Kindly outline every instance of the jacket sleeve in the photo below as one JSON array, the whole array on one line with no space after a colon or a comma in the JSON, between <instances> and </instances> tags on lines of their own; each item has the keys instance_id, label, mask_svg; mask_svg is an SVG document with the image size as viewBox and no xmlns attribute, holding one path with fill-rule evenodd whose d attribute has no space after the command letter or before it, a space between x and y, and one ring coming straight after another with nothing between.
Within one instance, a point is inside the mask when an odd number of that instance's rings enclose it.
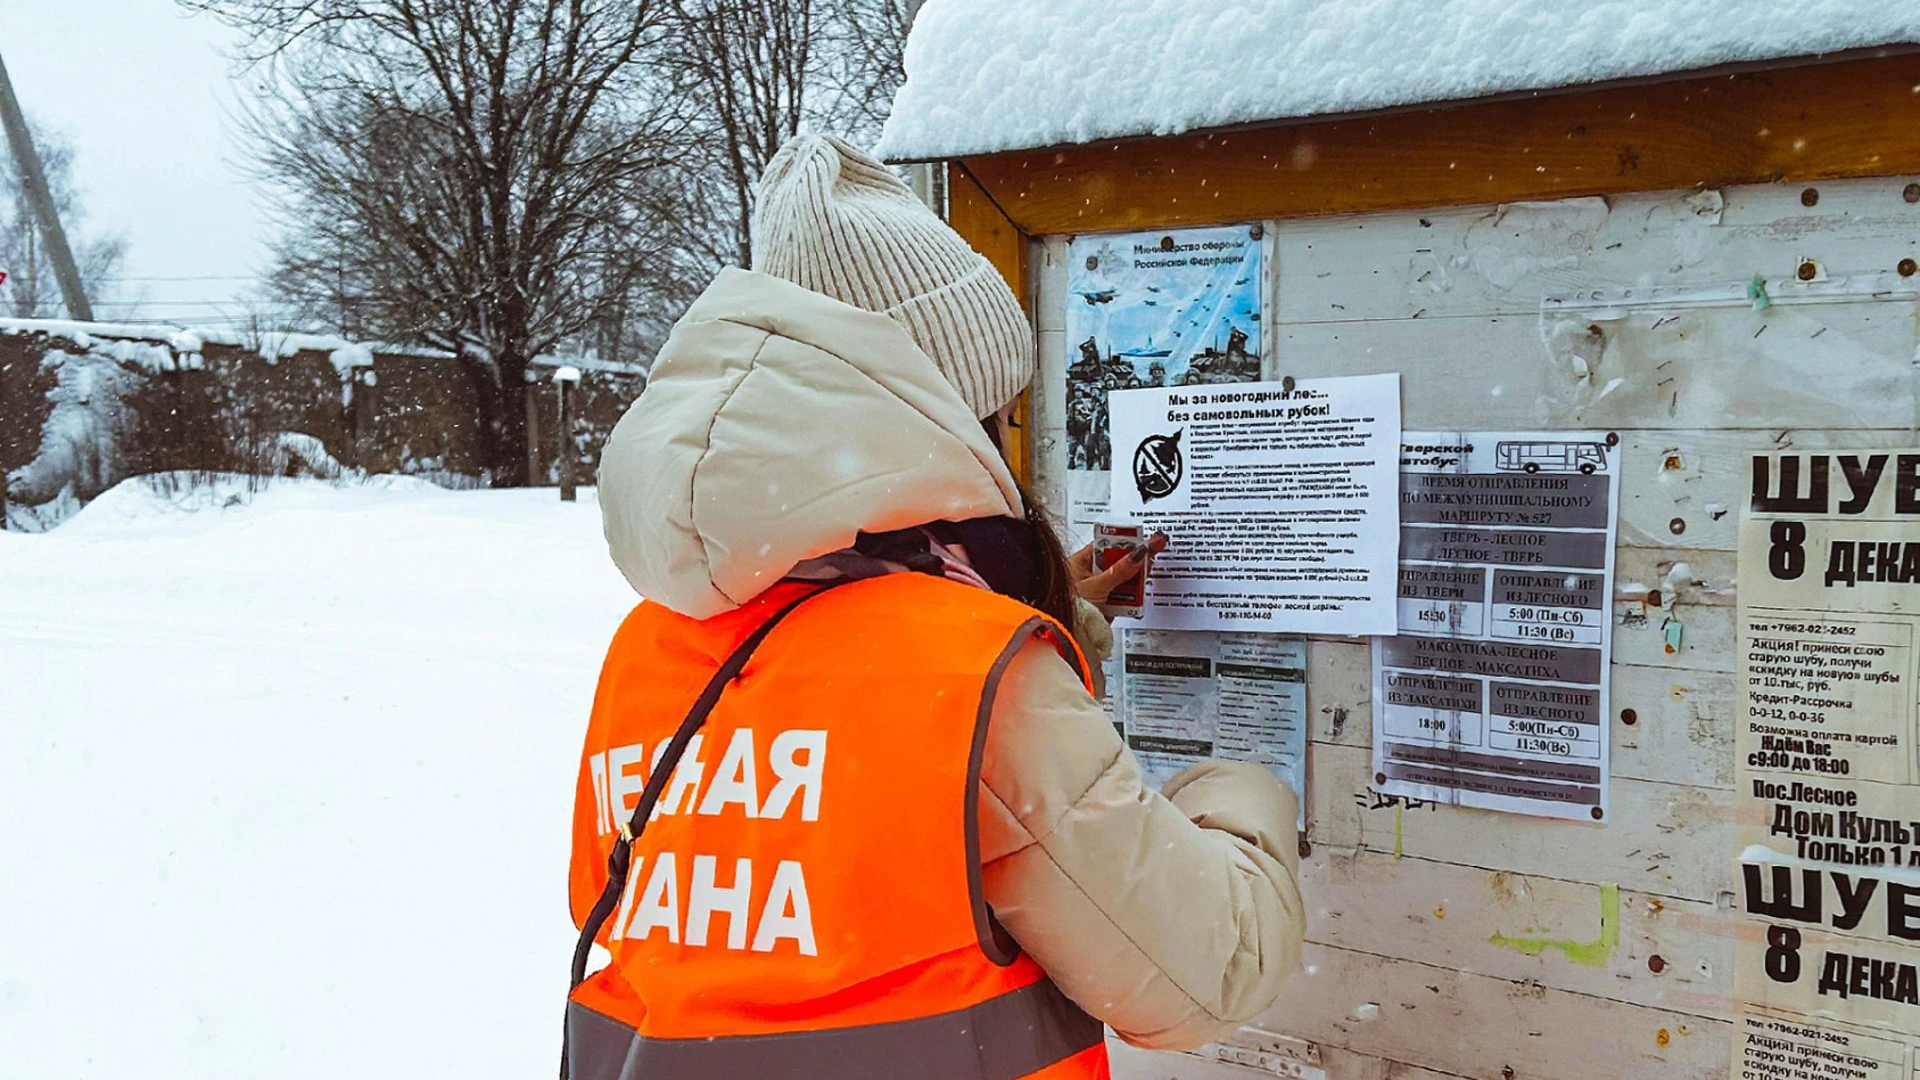
<instances>
[{"instance_id":1,"label":"jacket sleeve","mask_svg":"<svg viewBox=\"0 0 1920 1080\"><path fill-rule=\"evenodd\" d=\"M1075 621L1070 630L1086 661L1096 697L1105 696L1105 665L1112 652L1113 632L1110 622L1098 608L1083 598L1075 597L1074 602Z\"/></svg>"},{"instance_id":2,"label":"jacket sleeve","mask_svg":"<svg viewBox=\"0 0 1920 1080\"><path fill-rule=\"evenodd\" d=\"M1109 720L1051 646L1036 640L1010 662L993 705L983 762L980 819L985 897L1003 925L1069 997L1132 1044L1153 1048L1191 1048L1226 1033L1271 1006L1297 962L1305 920L1299 891L1295 796L1263 766L1209 761L1186 769L1160 792L1151 791Z\"/></svg>"}]
</instances>

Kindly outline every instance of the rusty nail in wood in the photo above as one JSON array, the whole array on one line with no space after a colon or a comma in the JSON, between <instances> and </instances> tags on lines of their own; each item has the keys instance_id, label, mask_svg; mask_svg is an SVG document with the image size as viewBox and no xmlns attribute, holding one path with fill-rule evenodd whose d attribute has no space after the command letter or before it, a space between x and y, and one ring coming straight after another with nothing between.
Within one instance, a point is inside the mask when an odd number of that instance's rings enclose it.
<instances>
[{"instance_id":1,"label":"rusty nail in wood","mask_svg":"<svg viewBox=\"0 0 1920 1080\"><path fill-rule=\"evenodd\" d=\"M1299 841L1298 846L1299 856L1302 858L1310 857L1312 848L1310 842L1303 836Z\"/></svg>"},{"instance_id":2,"label":"rusty nail in wood","mask_svg":"<svg viewBox=\"0 0 1920 1080\"><path fill-rule=\"evenodd\" d=\"M1908 183L1903 190L1903 198L1908 203L1920 203L1920 183Z\"/></svg>"},{"instance_id":3,"label":"rusty nail in wood","mask_svg":"<svg viewBox=\"0 0 1920 1080\"><path fill-rule=\"evenodd\" d=\"M1920 265L1911 257L1901 259L1897 266L1898 273L1903 277L1910 277L1920 270Z\"/></svg>"},{"instance_id":4,"label":"rusty nail in wood","mask_svg":"<svg viewBox=\"0 0 1920 1080\"><path fill-rule=\"evenodd\" d=\"M1802 281L1812 281L1818 273L1818 265L1813 260L1805 260L1800 263L1797 269L1797 278Z\"/></svg>"},{"instance_id":5,"label":"rusty nail in wood","mask_svg":"<svg viewBox=\"0 0 1920 1080\"><path fill-rule=\"evenodd\" d=\"M1803 206L1812 207L1818 203L1820 197L1817 188L1810 187L1803 190L1801 194L1801 201Z\"/></svg>"},{"instance_id":6,"label":"rusty nail in wood","mask_svg":"<svg viewBox=\"0 0 1920 1080\"><path fill-rule=\"evenodd\" d=\"M1686 524L1683 518L1675 517L1669 523L1670 532L1677 536L1685 533L1686 529Z\"/></svg>"},{"instance_id":7,"label":"rusty nail in wood","mask_svg":"<svg viewBox=\"0 0 1920 1080\"><path fill-rule=\"evenodd\" d=\"M1604 816L1604 812L1602 808L1598 806L1593 806L1590 811L1590 816L1597 821L1602 820Z\"/></svg>"},{"instance_id":8,"label":"rusty nail in wood","mask_svg":"<svg viewBox=\"0 0 1920 1080\"><path fill-rule=\"evenodd\" d=\"M1630 708L1625 708L1620 712L1620 717L1623 724L1630 726L1637 724L1638 719L1637 710Z\"/></svg>"},{"instance_id":9,"label":"rusty nail in wood","mask_svg":"<svg viewBox=\"0 0 1920 1080\"><path fill-rule=\"evenodd\" d=\"M1661 591L1657 589L1653 589L1648 591L1645 601L1646 606L1657 607L1662 606L1662 596Z\"/></svg>"},{"instance_id":10,"label":"rusty nail in wood","mask_svg":"<svg viewBox=\"0 0 1920 1080\"><path fill-rule=\"evenodd\" d=\"M1375 781L1376 785L1384 785L1387 779L1384 773L1375 773Z\"/></svg>"},{"instance_id":11,"label":"rusty nail in wood","mask_svg":"<svg viewBox=\"0 0 1920 1080\"><path fill-rule=\"evenodd\" d=\"M1501 1073L1503 1080L1514 1080L1515 1072L1511 1066L1503 1066Z\"/></svg>"},{"instance_id":12,"label":"rusty nail in wood","mask_svg":"<svg viewBox=\"0 0 1920 1080\"><path fill-rule=\"evenodd\" d=\"M1657 954L1650 956L1647 962L1648 969L1655 974L1661 973L1666 968L1666 963L1663 957Z\"/></svg>"}]
</instances>

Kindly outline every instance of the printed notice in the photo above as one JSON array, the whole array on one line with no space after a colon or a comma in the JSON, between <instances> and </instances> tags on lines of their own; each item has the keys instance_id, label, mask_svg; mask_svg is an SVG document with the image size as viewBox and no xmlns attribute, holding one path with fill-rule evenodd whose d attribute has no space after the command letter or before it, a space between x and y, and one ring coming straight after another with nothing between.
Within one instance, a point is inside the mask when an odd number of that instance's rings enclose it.
<instances>
[{"instance_id":1,"label":"printed notice","mask_svg":"<svg viewBox=\"0 0 1920 1080\"><path fill-rule=\"evenodd\" d=\"M1759 1080L1836 1076L1908 1080L1920 1074L1920 760L1917 756L1916 645L1920 643L1920 450L1840 453L1768 452L1749 456L1745 479L1749 496L1740 526L1737 679L1741 690L1736 732L1739 909L1734 974L1740 1034L1733 1047L1734 1074Z\"/></svg>"},{"instance_id":2,"label":"printed notice","mask_svg":"<svg viewBox=\"0 0 1920 1080\"><path fill-rule=\"evenodd\" d=\"M1608 810L1610 617L1619 486L1617 437L1602 433L1555 432L1406 433L1402 439L1398 636L1374 640L1374 786L1385 793L1465 806L1583 820L1605 820Z\"/></svg>"},{"instance_id":3,"label":"printed notice","mask_svg":"<svg viewBox=\"0 0 1920 1080\"><path fill-rule=\"evenodd\" d=\"M1271 634L1125 630L1124 670L1120 686L1119 730L1155 788L1195 761L1211 758L1258 762L1268 767L1300 795L1303 819L1305 802L1306 694L1305 643L1302 639Z\"/></svg>"},{"instance_id":4,"label":"printed notice","mask_svg":"<svg viewBox=\"0 0 1920 1080\"><path fill-rule=\"evenodd\" d=\"M1109 435L1109 391L1141 388L1210 385L1257 381L1261 371L1262 228L1256 225L1076 237L1068 245L1068 285L1064 323L1070 352L1066 374L1067 522L1071 550L1091 542L1093 523L1114 520L1108 513L1112 445Z\"/></svg>"},{"instance_id":5,"label":"printed notice","mask_svg":"<svg viewBox=\"0 0 1920 1080\"><path fill-rule=\"evenodd\" d=\"M1154 562L1141 626L1157 629L1225 629L1361 635L1395 632L1394 569L1398 543L1396 501L1400 411L1398 375L1390 374L1289 382L1116 391L1110 401L1116 467L1112 474L1112 511L1118 518L1168 532L1172 543Z\"/></svg>"}]
</instances>

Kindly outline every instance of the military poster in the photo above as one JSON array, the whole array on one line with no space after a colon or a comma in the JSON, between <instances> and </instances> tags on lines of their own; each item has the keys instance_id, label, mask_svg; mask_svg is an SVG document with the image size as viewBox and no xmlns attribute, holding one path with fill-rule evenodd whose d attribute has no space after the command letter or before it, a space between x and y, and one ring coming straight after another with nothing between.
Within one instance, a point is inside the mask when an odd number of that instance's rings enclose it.
<instances>
[{"instance_id":1,"label":"military poster","mask_svg":"<svg viewBox=\"0 0 1920 1080\"><path fill-rule=\"evenodd\" d=\"M1401 450L1397 636L1374 639L1374 786L1383 793L1458 805L1589 821L1606 820L1609 788L1611 623L1620 457L1617 436L1598 432L1404 433Z\"/></svg>"},{"instance_id":2,"label":"military poster","mask_svg":"<svg viewBox=\"0 0 1920 1080\"><path fill-rule=\"evenodd\" d=\"M1262 227L1255 225L1075 237L1069 244L1065 324L1068 350L1065 392L1069 547L1076 549L1091 541L1093 523L1111 519L1107 510L1112 450L1107 399L1110 391L1258 381L1261 375Z\"/></svg>"},{"instance_id":3,"label":"military poster","mask_svg":"<svg viewBox=\"0 0 1920 1080\"><path fill-rule=\"evenodd\" d=\"M1157 787L1194 762L1210 758L1257 762L1268 767L1300 795L1304 828L1306 741L1306 644L1304 639L1271 634L1133 630L1127 631L1118 726L1150 783Z\"/></svg>"},{"instance_id":4,"label":"military poster","mask_svg":"<svg viewBox=\"0 0 1920 1080\"><path fill-rule=\"evenodd\" d=\"M1400 393L1397 373L1309 380L1115 391L1109 396L1115 452L1110 511L1119 519L1169 533L1171 544L1153 560L1140 627L1157 629L1197 629L1362 635L1394 632Z\"/></svg>"},{"instance_id":5,"label":"military poster","mask_svg":"<svg viewBox=\"0 0 1920 1080\"><path fill-rule=\"evenodd\" d=\"M1739 531L1736 764L1739 914L1734 971L1738 1025L1733 1052L1733 1075L1748 1080L1841 1076L1881 1080L1910 1080L1920 1073L1920 765L1916 737L1916 680L1920 672L1920 451L1757 452L1746 462L1747 501Z\"/></svg>"}]
</instances>

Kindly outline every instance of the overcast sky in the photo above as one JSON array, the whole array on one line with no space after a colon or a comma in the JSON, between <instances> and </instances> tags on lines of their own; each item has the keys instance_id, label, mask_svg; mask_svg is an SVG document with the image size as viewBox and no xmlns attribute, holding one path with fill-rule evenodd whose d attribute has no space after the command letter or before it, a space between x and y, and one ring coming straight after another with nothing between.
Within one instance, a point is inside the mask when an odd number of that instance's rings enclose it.
<instances>
[{"instance_id":1,"label":"overcast sky","mask_svg":"<svg viewBox=\"0 0 1920 1080\"><path fill-rule=\"evenodd\" d=\"M228 30L204 17L185 18L170 0L0 0L0 49L24 109L36 121L63 131L76 146L75 175L85 196L89 228L117 231L127 240L126 279L117 295L94 298L97 319L136 317L163 321L204 323L244 321L267 256L262 204L237 167L243 153L230 118L238 97L224 49L232 40Z\"/></svg>"}]
</instances>

